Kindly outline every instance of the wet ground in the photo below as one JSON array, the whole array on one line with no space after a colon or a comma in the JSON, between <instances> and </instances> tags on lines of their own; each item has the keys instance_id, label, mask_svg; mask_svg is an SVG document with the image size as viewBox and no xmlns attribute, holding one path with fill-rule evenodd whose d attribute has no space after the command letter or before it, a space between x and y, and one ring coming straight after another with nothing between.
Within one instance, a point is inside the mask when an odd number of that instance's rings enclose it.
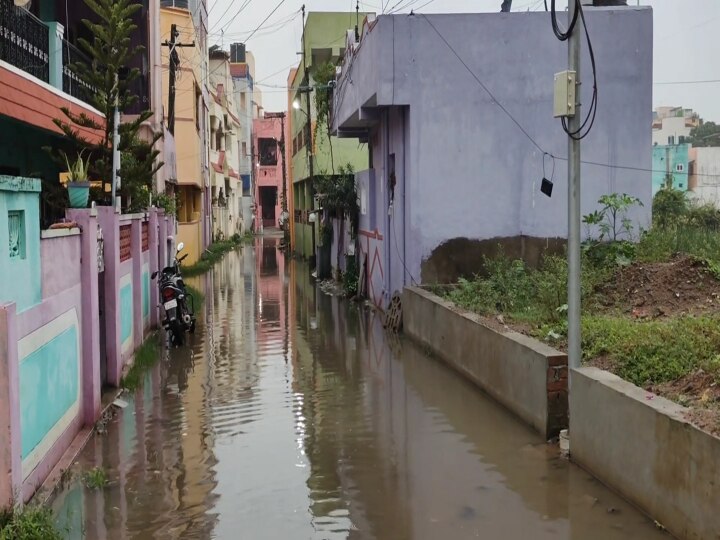
<instances>
[{"instance_id":1,"label":"wet ground","mask_svg":"<svg viewBox=\"0 0 720 540\"><path fill-rule=\"evenodd\" d=\"M97 466L106 469L110 482L103 490L87 489L76 479L55 500L55 510L76 539L247 539L251 540L322 539L573 539L594 540L667 538L647 519L584 472L559 457L556 449L471 385L403 339L387 337L374 313L316 289L303 262L285 260L274 239L265 239L228 256L197 286L207 291L200 324L188 347L167 351L128 405L81 454L75 477Z\"/></svg>"}]
</instances>

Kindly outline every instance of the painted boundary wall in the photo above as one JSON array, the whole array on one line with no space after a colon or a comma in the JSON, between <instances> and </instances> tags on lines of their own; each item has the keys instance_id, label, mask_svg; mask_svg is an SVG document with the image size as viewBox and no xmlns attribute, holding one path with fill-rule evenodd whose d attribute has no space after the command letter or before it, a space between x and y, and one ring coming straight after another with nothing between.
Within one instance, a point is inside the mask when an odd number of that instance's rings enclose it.
<instances>
[{"instance_id":1,"label":"painted boundary wall","mask_svg":"<svg viewBox=\"0 0 720 540\"><path fill-rule=\"evenodd\" d=\"M4 472L0 477L0 506L5 507L20 501L28 501L47 477L84 426L92 426L100 415L101 379L101 362L105 358L117 371L108 370L108 383L118 386L123 368L131 361L133 352L159 318L157 292L150 284L150 274L168 259L169 250L174 244L175 221L154 208L146 215L120 216L111 208L68 210L67 216L77 227L45 231L34 230L39 206L39 180L15 178L6 182L4 176L0 184L0 220L24 216L26 226L15 224L0 246L1 280L17 283L14 289L0 291L0 466ZM99 274L102 270L115 281L104 278L106 330L116 328L130 334L123 355L119 343L106 340L106 355L101 355ZM127 222L130 226L130 259L120 262L120 227ZM21 268L26 260L37 261L38 280L32 273L24 274ZM138 283L127 300L127 293L116 285L121 283Z\"/></svg>"},{"instance_id":2,"label":"painted boundary wall","mask_svg":"<svg viewBox=\"0 0 720 540\"><path fill-rule=\"evenodd\" d=\"M587 367L571 371L570 420L571 458L599 479L641 508L680 539L695 540L717 538L720 530L720 513L717 508L720 497L720 439L691 425L686 418L688 409L661 397L653 395L606 371Z\"/></svg>"},{"instance_id":3,"label":"painted boundary wall","mask_svg":"<svg viewBox=\"0 0 720 540\"><path fill-rule=\"evenodd\" d=\"M358 241L358 249L359 271L364 274L366 296L379 309L384 309L384 263L386 259L384 237L384 220L377 218L384 215L384 194L377 184L377 177L373 168L356 173L356 184L360 207Z\"/></svg>"},{"instance_id":4,"label":"painted boundary wall","mask_svg":"<svg viewBox=\"0 0 720 540\"><path fill-rule=\"evenodd\" d=\"M437 296L417 287L404 288L402 303L404 333L425 347L537 430L547 440L568 425L567 356L531 338L515 332L500 332L485 326L477 315L460 309Z\"/></svg>"},{"instance_id":5,"label":"painted boundary wall","mask_svg":"<svg viewBox=\"0 0 720 540\"><path fill-rule=\"evenodd\" d=\"M82 263L86 240L79 228L39 231L39 204L40 180L2 176L0 180L0 219L8 224L0 249L0 280L11 284L12 288L0 290L0 447L0 465L5 473L0 483L0 504L5 507L14 502L27 501L51 471L88 417L96 419L100 407L99 390L93 391L92 369L87 363L93 359L92 327L85 327L85 316L93 310L83 282L84 272ZM96 217L87 211L87 223L91 229Z\"/></svg>"}]
</instances>

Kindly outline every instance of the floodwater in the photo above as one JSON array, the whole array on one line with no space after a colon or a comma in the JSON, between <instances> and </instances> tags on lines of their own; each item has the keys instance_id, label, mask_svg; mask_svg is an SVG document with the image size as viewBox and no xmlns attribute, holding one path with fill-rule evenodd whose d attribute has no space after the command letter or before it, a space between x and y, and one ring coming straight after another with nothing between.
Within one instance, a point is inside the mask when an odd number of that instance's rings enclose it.
<instances>
[{"instance_id":1,"label":"floodwater","mask_svg":"<svg viewBox=\"0 0 720 540\"><path fill-rule=\"evenodd\" d=\"M73 538L108 539L246 539L250 540L421 539L569 539L596 540L668 538L649 520L587 474L558 456L557 450L459 376L405 340L386 336L376 315L366 309L326 294L314 285L304 263L285 259L274 238L265 238L230 255L198 285L207 291L201 321L187 348L166 351L157 366L147 374L145 384L100 434L85 448L76 466L78 476L97 465L106 469L110 482L103 490L90 490L75 480L55 499L55 510Z\"/></svg>"}]
</instances>

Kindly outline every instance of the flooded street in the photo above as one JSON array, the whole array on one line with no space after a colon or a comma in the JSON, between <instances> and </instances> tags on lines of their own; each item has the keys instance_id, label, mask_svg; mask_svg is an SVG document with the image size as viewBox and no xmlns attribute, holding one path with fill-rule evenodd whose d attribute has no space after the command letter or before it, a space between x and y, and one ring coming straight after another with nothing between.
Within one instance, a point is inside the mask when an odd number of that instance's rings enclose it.
<instances>
[{"instance_id":1,"label":"flooded street","mask_svg":"<svg viewBox=\"0 0 720 540\"><path fill-rule=\"evenodd\" d=\"M315 288L305 263L285 259L274 238L264 238L229 255L195 287L207 291L197 331L185 348L165 352L134 397L124 396L128 404L84 450L77 465L80 473L97 466L106 469L110 483L102 490L92 490L72 481L55 501L55 511L71 529L71 538L114 539L240 539L259 540L318 539L571 539L594 540L667 538L649 520L595 481L589 474L559 458L556 449L463 379L402 338L387 338L376 314Z\"/></svg>"}]
</instances>

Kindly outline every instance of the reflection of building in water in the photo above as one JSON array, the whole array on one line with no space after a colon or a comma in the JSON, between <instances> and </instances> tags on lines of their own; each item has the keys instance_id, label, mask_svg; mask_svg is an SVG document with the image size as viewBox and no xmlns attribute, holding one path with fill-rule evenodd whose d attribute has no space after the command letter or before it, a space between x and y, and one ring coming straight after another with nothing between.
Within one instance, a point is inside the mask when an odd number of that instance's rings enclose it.
<instances>
[{"instance_id":1,"label":"reflection of building in water","mask_svg":"<svg viewBox=\"0 0 720 540\"><path fill-rule=\"evenodd\" d=\"M308 481L311 501L310 508L316 529L334 538L329 531L357 529L367 538L412 538L407 490L399 473L397 459L386 459L388 442L382 432L379 437L372 431L373 419L369 416L378 404L369 403L368 382L364 375L368 362L367 347L360 348L362 322L367 315L342 299L319 293L313 284L304 264L291 260L291 282L296 284L291 291L293 360L293 390L303 395L302 408L305 430L302 442L311 470Z\"/></svg>"},{"instance_id":2,"label":"reflection of building in water","mask_svg":"<svg viewBox=\"0 0 720 540\"><path fill-rule=\"evenodd\" d=\"M266 350L271 343L274 348L278 339L282 339L281 333L286 327L286 283L284 254L279 250L279 239L270 237L258 237L255 246L255 258L257 281L257 322L258 346Z\"/></svg>"}]
</instances>

